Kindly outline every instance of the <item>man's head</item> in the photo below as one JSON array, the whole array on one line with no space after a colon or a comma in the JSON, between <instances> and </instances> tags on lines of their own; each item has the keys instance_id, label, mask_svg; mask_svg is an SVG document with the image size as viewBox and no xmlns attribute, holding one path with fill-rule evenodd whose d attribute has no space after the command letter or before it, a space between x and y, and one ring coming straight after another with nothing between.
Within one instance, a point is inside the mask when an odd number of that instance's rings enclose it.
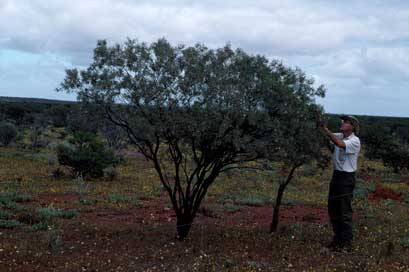
<instances>
[{"instance_id":1,"label":"man's head","mask_svg":"<svg viewBox=\"0 0 409 272\"><path fill-rule=\"evenodd\" d=\"M359 122L359 121L355 116L347 115L349 116L346 115L342 116L341 115L342 124L340 130L342 133L350 135L353 131L355 134L359 134L360 127Z\"/></svg>"}]
</instances>

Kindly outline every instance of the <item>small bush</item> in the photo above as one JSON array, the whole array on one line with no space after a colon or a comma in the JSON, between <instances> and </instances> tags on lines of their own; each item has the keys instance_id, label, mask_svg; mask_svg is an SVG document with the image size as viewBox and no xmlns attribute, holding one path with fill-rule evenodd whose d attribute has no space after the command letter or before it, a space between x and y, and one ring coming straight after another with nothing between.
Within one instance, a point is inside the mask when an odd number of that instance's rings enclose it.
<instances>
[{"instance_id":1,"label":"small bush","mask_svg":"<svg viewBox=\"0 0 409 272\"><path fill-rule=\"evenodd\" d=\"M4 121L0 122L0 143L4 145L4 146L8 146L11 143L17 138L18 134L18 130L16 126L9 122Z\"/></svg>"},{"instance_id":2,"label":"small bush","mask_svg":"<svg viewBox=\"0 0 409 272\"><path fill-rule=\"evenodd\" d=\"M62 168L57 167L59 168L57 168L53 170L52 170L51 174L54 179L59 179L63 177L64 176L64 172L60 169Z\"/></svg>"},{"instance_id":3,"label":"small bush","mask_svg":"<svg viewBox=\"0 0 409 272\"><path fill-rule=\"evenodd\" d=\"M18 227L19 227L23 224L22 223L16 220L6 220L0 219L0 230L1 228L4 229L12 229Z\"/></svg>"},{"instance_id":4,"label":"small bush","mask_svg":"<svg viewBox=\"0 0 409 272\"><path fill-rule=\"evenodd\" d=\"M238 206L234 204L230 203L226 203L225 205L224 203L224 209L229 212L233 213L241 210L240 206Z\"/></svg>"},{"instance_id":5,"label":"small bush","mask_svg":"<svg viewBox=\"0 0 409 272\"><path fill-rule=\"evenodd\" d=\"M41 223L33 224L31 227L31 229L35 231L46 230L48 229L48 224L45 222L39 222Z\"/></svg>"},{"instance_id":6,"label":"small bush","mask_svg":"<svg viewBox=\"0 0 409 272\"><path fill-rule=\"evenodd\" d=\"M63 211L65 210L57 209L50 205L50 206L43 208L41 208L37 209L37 212L42 219L43 220L49 220L53 218L63 218L70 219L78 215L78 211L74 209Z\"/></svg>"},{"instance_id":7,"label":"small bush","mask_svg":"<svg viewBox=\"0 0 409 272\"><path fill-rule=\"evenodd\" d=\"M71 219L75 217L79 214L78 210L74 209L71 209L63 211L62 210L61 217L67 219Z\"/></svg>"},{"instance_id":8,"label":"small bush","mask_svg":"<svg viewBox=\"0 0 409 272\"><path fill-rule=\"evenodd\" d=\"M18 204L17 202L27 202L31 200L32 198L31 196L26 194L12 193L0 193L0 207L2 207L13 210L18 211L24 211L26 208L23 206Z\"/></svg>"},{"instance_id":9,"label":"small bush","mask_svg":"<svg viewBox=\"0 0 409 272\"><path fill-rule=\"evenodd\" d=\"M354 197L364 199L369 195L367 194L374 192L376 188L376 184L372 183L369 183L357 182L356 189L355 187L354 193Z\"/></svg>"},{"instance_id":10,"label":"small bush","mask_svg":"<svg viewBox=\"0 0 409 272\"><path fill-rule=\"evenodd\" d=\"M384 128L372 128L368 134L366 141L366 148L367 150L365 154L367 158L372 159L381 159L386 167L391 168L395 173L399 173L402 169L409 169L409 144L397 135L388 130Z\"/></svg>"},{"instance_id":11,"label":"small bush","mask_svg":"<svg viewBox=\"0 0 409 272\"><path fill-rule=\"evenodd\" d=\"M98 203L98 199L85 198L81 197L83 198L80 198L79 202L82 204L87 205L92 205Z\"/></svg>"},{"instance_id":12,"label":"small bush","mask_svg":"<svg viewBox=\"0 0 409 272\"><path fill-rule=\"evenodd\" d=\"M107 197L107 201L111 203L117 203L115 204L122 203L129 203L135 206L140 206L140 202L138 197L136 196L126 196L118 192L112 192L114 193L110 193Z\"/></svg>"},{"instance_id":13,"label":"small bush","mask_svg":"<svg viewBox=\"0 0 409 272\"><path fill-rule=\"evenodd\" d=\"M12 194L12 200L19 203L24 202L28 202L32 200L32 196L27 194L15 193L17 194Z\"/></svg>"},{"instance_id":14,"label":"small bush","mask_svg":"<svg viewBox=\"0 0 409 272\"><path fill-rule=\"evenodd\" d=\"M247 196L249 197L244 197L234 200L234 203L241 205L254 206L262 206L266 204L271 203L271 200L268 198L257 196Z\"/></svg>"},{"instance_id":15,"label":"small bush","mask_svg":"<svg viewBox=\"0 0 409 272\"><path fill-rule=\"evenodd\" d=\"M0 219L3 220L7 220L11 218L11 214L9 212L0 210Z\"/></svg>"},{"instance_id":16,"label":"small bush","mask_svg":"<svg viewBox=\"0 0 409 272\"><path fill-rule=\"evenodd\" d=\"M120 193L118 192L113 192L115 193L111 193L107 196L107 200L112 203L126 202L124 201L126 201L126 197Z\"/></svg>"},{"instance_id":17,"label":"small bush","mask_svg":"<svg viewBox=\"0 0 409 272\"><path fill-rule=\"evenodd\" d=\"M106 148L102 142L93 134L84 132L74 133L74 137L70 140L68 144L61 144L57 146L57 152L58 160L60 164L69 168L72 172L73 176L83 176L81 177L89 176L96 178L102 177L104 174L103 170L110 166L115 166L118 162L118 161L112 150Z\"/></svg>"},{"instance_id":18,"label":"small bush","mask_svg":"<svg viewBox=\"0 0 409 272\"><path fill-rule=\"evenodd\" d=\"M407 248L409 249L409 236L407 237L401 238L399 242L402 247Z\"/></svg>"},{"instance_id":19,"label":"small bush","mask_svg":"<svg viewBox=\"0 0 409 272\"><path fill-rule=\"evenodd\" d=\"M43 208L39 208L38 207L37 212L43 220L47 220L53 218L62 216L61 215L61 210L55 208L50 205L50 206Z\"/></svg>"},{"instance_id":20,"label":"small bush","mask_svg":"<svg viewBox=\"0 0 409 272\"><path fill-rule=\"evenodd\" d=\"M13 193L1 193L0 196L0 203L11 202L27 202L31 200L32 198L33 197L27 194Z\"/></svg>"}]
</instances>

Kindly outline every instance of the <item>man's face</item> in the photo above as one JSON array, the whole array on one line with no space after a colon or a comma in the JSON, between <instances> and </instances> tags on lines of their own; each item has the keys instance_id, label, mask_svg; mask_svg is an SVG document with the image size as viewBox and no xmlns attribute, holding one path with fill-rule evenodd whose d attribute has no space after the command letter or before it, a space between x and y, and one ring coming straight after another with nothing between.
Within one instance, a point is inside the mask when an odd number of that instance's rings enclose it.
<instances>
[{"instance_id":1,"label":"man's face","mask_svg":"<svg viewBox=\"0 0 409 272\"><path fill-rule=\"evenodd\" d=\"M346 120L342 120L341 123L340 131L343 132L353 132L354 128L350 121Z\"/></svg>"}]
</instances>

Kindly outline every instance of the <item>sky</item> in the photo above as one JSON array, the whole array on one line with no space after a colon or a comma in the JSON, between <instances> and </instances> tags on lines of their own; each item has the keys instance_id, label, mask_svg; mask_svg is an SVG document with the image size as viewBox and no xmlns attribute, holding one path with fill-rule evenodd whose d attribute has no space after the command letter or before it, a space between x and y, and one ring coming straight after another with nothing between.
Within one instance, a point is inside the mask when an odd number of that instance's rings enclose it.
<instances>
[{"instance_id":1,"label":"sky","mask_svg":"<svg viewBox=\"0 0 409 272\"><path fill-rule=\"evenodd\" d=\"M229 43L235 48L241 48L252 54L262 54L271 59L278 59L288 66L301 68L309 76L314 78L317 86L323 84L327 89L326 98L317 100L329 113L339 113L409 117L409 1L388 0L352 1L296 0L260 0L256 1L242 0L202 0L198 1L176 0L135 1L129 0L0 0L0 96L35 97L68 100L74 100L75 96L55 91L63 79L67 68L84 68L91 62L92 52L98 39L106 39L112 44L131 38L150 43L164 36L170 43L191 45L200 42L211 48L217 48Z\"/></svg>"}]
</instances>

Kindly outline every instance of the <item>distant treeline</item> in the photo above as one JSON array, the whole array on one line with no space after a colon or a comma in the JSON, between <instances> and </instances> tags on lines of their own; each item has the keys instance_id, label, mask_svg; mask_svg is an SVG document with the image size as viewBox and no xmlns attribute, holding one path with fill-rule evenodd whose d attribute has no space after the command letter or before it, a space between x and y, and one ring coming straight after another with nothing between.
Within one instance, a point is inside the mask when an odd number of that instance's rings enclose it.
<instances>
[{"instance_id":1,"label":"distant treeline","mask_svg":"<svg viewBox=\"0 0 409 272\"><path fill-rule=\"evenodd\" d=\"M360 137L364 142L372 134L377 133L377 131L382 131L387 133L391 135L395 135L405 142L409 143L409 118L399 117L368 116L356 115L361 123ZM328 124L329 128L335 131L339 129L340 125L340 115L332 114L328 114Z\"/></svg>"},{"instance_id":2,"label":"distant treeline","mask_svg":"<svg viewBox=\"0 0 409 272\"><path fill-rule=\"evenodd\" d=\"M86 120L93 117L88 114L92 109L88 107L84 109L81 104L73 101L65 101L44 99L30 98L0 97L0 120L7 120L14 123L18 126L22 126L27 127L35 125L52 125L58 127L75 127L76 130L81 130L82 123L85 130L98 130L97 120L94 119L90 120ZM409 118L397 117L369 116L358 115L361 125L361 129L360 136L364 143L370 134L372 134L379 130L398 137L404 142L409 143ZM328 127L334 131L338 131L340 124L340 115L334 114L328 114Z\"/></svg>"}]
</instances>

